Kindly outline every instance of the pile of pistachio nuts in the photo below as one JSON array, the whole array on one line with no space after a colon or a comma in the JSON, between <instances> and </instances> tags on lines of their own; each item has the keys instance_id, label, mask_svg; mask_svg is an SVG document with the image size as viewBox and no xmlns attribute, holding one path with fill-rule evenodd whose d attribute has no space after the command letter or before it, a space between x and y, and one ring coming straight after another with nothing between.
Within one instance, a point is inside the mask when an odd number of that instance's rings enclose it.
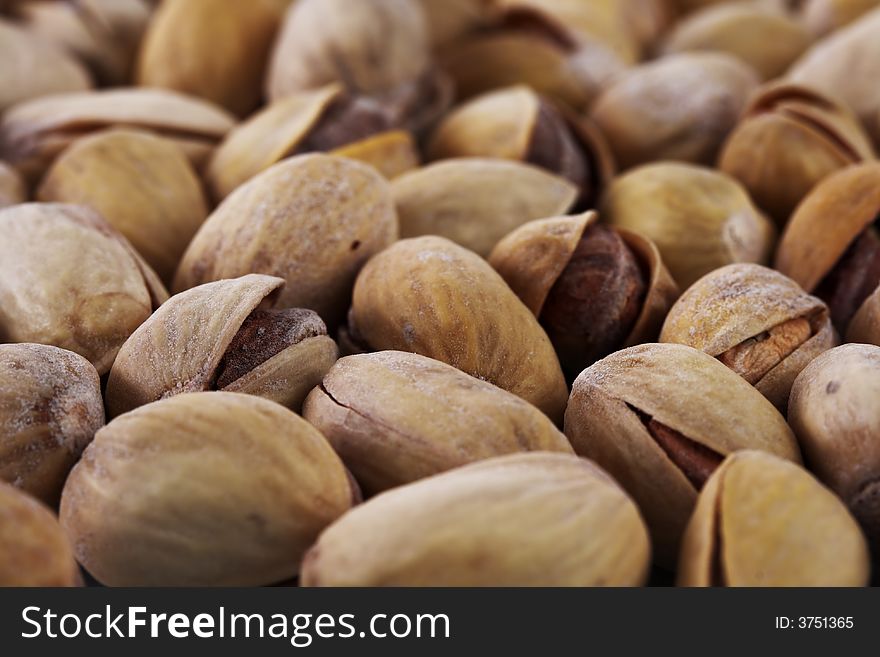
<instances>
[{"instance_id":1,"label":"pile of pistachio nuts","mask_svg":"<svg viewBox=\"0 0 880 657\"><path fill-rule=\"evenodd\" d=\"M880 133L880 0L0 0L0 585L367 586L864 586L880 560Z\"/></svg>"}]
</instances>

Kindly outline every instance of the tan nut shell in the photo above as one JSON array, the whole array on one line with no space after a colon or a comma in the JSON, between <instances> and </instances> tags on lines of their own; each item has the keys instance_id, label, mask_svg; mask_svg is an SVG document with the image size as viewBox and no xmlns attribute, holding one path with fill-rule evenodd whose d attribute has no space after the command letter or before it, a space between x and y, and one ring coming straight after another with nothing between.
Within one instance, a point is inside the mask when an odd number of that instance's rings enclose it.
<instances>
[{"instance_id":1,"label":"tan nut shell","mask_svg":"<svg viewBox=\"0 0 880 657\"><path fill-rule=\"evenodd\" d=\"M68 540L53 513L35 499L10 485L0 482L0 553L3 557L0 561L0 587L71 587L81 585L80 573Z\"/></svg>"},{"instance_id":2,"label":"tan nut shell","mask_svg":"<svg viewBox=\"0 0 880 657\"><path fill-rule=\"evenodd\" d=\"M355 496L347 471L324 438L307 422L275 403L252 396L220 391L180 395L148 405L118 417L98 433L67 481L62 497L60 519L75 547L77 559L101 583L113 586L176 585L251 586L275 583L297 575L302 556L324 527L351 508Z\"/></svg>"},{"instance_id":3,"label":"tan nut shell","mask_svg":"<svg viewBox=\"0 0 880 657\"><path fill-rule=\"evenodd\" d=\"M380 133L333 150L331 154L360 161L372 166L386 178L390 180L417 168L420 163L419 149L413 136L409 132L401 130L393 130Z\"/></svg>"},{"instance_id":4,"label":"tan nut shell","mask_svg":"<svg viewBox=\"0 0 880 657\"><path fill-rule=\"evenodd\" d=\"M706 273L725 265L738 262L766 262L775 239L773 226L752 204L745 190L733 179L716 171L692 165L666 162L639 167L616 178L609 187L600 210L600 216L616 228L622 228L641 234L656 244L664 263L680 287L684 290Z\"/></svg>"},{"instance_id":5,"label":"tan nut shell","mask_svg":"<svg viewBox=\"0 0 880 657\"><path fill-rule=\"evenodd\" d=\"M304 402L303 416L325 436L367 492L378 492L482 459L523 451L573 452L566 438L543 413L518 397L441 362L412 353L385 351L377 353L351 356L338 361Z\"/></svg>"},{"instance_id":6,"label":"tan nut shell","mask_svg":"<svg viewBox=\"0 0 880 657\"><path fill-rule=\"evenodd\" d=\"M490 19L489 12L491 0L418 0L425 14L431 43L436 48L447 44L488 23Z\"/></svg>"},{"instance_id":7,"label":"tan nut shell","mask_svg":"<svg viewBox=\"0 0 880 657\"><path fill-rule=\"evenodd\" d=\"M35 344L0 344L0 478L51 505L56 505L67 474L95 433L104 423L104 410L99 378L95 368L81 356L55 347Z\"/></svg>"},{"instance_id":8,"label":"tan nut shell","mask_svg":"<svg viewBox=\"0 0 880 657\"><path fill-rule=\"evenodd\" d=\"M565 417L565 431L577 454L594 460L611 474L633 497L639 505L652 532L655 555L659 563L672 566L677 558L680 539L697 497L697 490L655 441L633 408L637 409L695 442L723 456L740 449L760 449L800 463L799 450L793 434L774 406L743 379L712 357L686 346L670 344L645 344L617 352L587 368L575 381Z\"/></svg>"},{"instance_id":9,"label":"tan nut shell","mask_svg":"<svg viewBox=\"0 0 880 657\"><path fill-rule=\"evenodd\" d=\"M182 393L210 390L214 384L221 359L245 320L258 307L275 302L284 283L283 279L251 273L240 278L207 283L173 296L136 330L122 347L110 373L106 391L106 401L109 414L115 416L156 400ZM285 349L224 389L231 392L245 392L268 398L298 411L304 398L336 360L337 350L333 340L324 335L308 338Z\"/></svg>"},{"instance_id":10,"label":"tan nut shell","mask_svg":"<svg viewBox=\"0 0 880 657\"><path fill-rule=\"evenodd\" d=\"M696 508L684 536L678 574L678 584L682 586L713 586L713 570L720 567L723 584L729 586L865 586L870 577L870 563L866 544L857 524L840 501L801 467L766 453L747 450L729 456L710 478L699 497Z\"/></svg>"},{"instance_id":11,"label":"tan nut shell","mask_svg":"<svg viewBox=\"0 0 880 657\"><path fill-rule=\"evenodd\" d=\"M515 394L535 405L555 421L561 420L567 397L565 381L552 344L534 317L487 262L472 252L441 237L428 236L399 241L372 259L361 272L355 284L351 318L359 334L375 350L391 349L413 352L442 361Z\"/></svg>"},{"instance_id":12,"label":"tan nut shell","mask_svg":"<svg viewBox=\"0 0 880 657\"><path fill-rule=\"evenodd\" d=\"M0 162L0 209L16 204L23 203L27 200L27 191L25 187L24 182L16 171L4 162Z\"/></svg>"},{"instance_id":13,"label":"tan nut shell","mask_svg":"<svg viewBox=\"0 0 880 657\"><path fill-rule=\"evenodd\" d=\"M141 45L137 74L138 85L173 89L209 100L240 116L248 115L262 100L263 80L275 34L279 28L289 0L250 0L246 2L230 2L226 0L165 0L155 11Z\"/></svg>"},{"instance_id":14,"label":"tan nut shell","mask_svg":"<svg viewBox=\"0 0 880 657\"><path fill-rule=\"evenodd\" d=\"M825 36L853 22L874 8L880 6L880 0L805 0L801 12L803 20L808 29L816 36Z\"/></svg>"},{"instance_id":15,"label":"tan nut shell","mask_svg":"<svg viewBox=\"0 0 880 657\"><path fill-rule=\"evenodd\" d=\"M114 89L96 92L53 95L20 104L7 111L0 122L0 155L14 166L30 181L37 181L58 154L84 134L116 126L134 127L152 131L177 143L197 168L206 162L214 146L234 126L235 118L208 102L171 91L155 89Z\"/></svg>"},{"instance_id":16,"label":"tan nut shell","mask_svg":"<svg viewBox=\"0 0 880 657\"><path fill-rule=\"evenodd\" d=\"M651 555L647 532L635 505L613 480L591 462L569 455L534 453L503 456L475 463L383 493L351 511L324 532L304 560L301 583L308 586L628 586L644 584Z\"/></svg>"},{"instance_id":17,"label":"tan nut shell","mask_svg":"<svg viewBox=\"0 0 880 657\"><path fill-rule=\"evenodd\" d=\"M865 300L850 322L846 334L846 342L853 343L866 343L880 346L880 285L876 290Z\"/></svg>"},{"instance_id":18,"label":"tan nut shell","mask_svg":"<svg viewBox=\"0 0 880 657\"><path fill-rule=\"evenodd\" d=\"M578 192L577 187L565 179L533 166L507 160L476 158L461 158L440 161L405 174L392 181L392 191L399 216L401 237L439 234L485 257L501 238L515 228L531 220L565 213L575 202Z\"/></svg>"},{"instance_id":19,"label":"tan nut shell","mask_svg":"<svg viewBox=\"0 0 880 657\"><path fill-rule=\"evenodd\" d=\"M173 143L150 133L117 129L88 136L76 142L59 156L44 178L37 192L37 199L44 202L76 203L94 209L128 240L166 284L170 282L184 251L208 213L201 182L181 150Z\"/></svg>"},{"instance_id":20,"label":"tan nut shell","mask_svg":"<svg viewBox=\"0 0 880 657\"><path fill-rule=\"evenodd\" d=\"M140 258L127 241L91 210L82 206L34 203L15 206L0 211L0 316L0 340L12 342L35 342L57 346L85 356L102 375L108 371L121 345L167 296L155 274Z\"/></svg>"},{"instance_id":21,"label":"tan nut shell","mask_svg":"<svg viewBox=\"0 0 880 657\"><path fill-rule=\"evenodd\" d=\"M734 264L719 269L706 275L689 288L669 311L659 341L688 345L715 357L747 340L787 321L801 317L809 319L816 333L757 382L754 386L779 409L785 413L792 384L799 373L814 357L838 344L825 303L806 293L794 281L769 268L753 264Z\"/></svg>"}]
</instances>

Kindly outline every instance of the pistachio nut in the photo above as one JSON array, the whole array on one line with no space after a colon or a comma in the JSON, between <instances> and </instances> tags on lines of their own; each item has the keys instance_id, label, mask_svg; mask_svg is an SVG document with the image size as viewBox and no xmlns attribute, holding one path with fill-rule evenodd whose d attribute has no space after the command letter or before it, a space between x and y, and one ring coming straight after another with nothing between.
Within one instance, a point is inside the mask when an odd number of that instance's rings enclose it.
<instances>
[{"instance_id":1,"label":"pistachio nut","mask_svg":"<svg viewBox=\"0 0 880 657\"><path fill-rule=\"evenodd\" d=\"M30 342L54 345L79 354L91 362L102 376L109 370L119 349L128 337L168 296L155 274L124 238L91 209L75 205L30 203L14 206L0 211L0 327L0 342Z\"/></svg>"},{"instance_id":2,"label":"pistachio nut","mask_svg":"<svg viewBox=\"0 0 880 657\"><path fill-rule=\"evenodd\" d=\"M126 238L166 284L170 282L184 251L208 213L207 206L200 180L182 151L174 143L147 132L124 129L114 129L84 137L74 143L57 158L44 177L36 195L39 201L79 204L94 209Z\"/></svg>"},{"instance_id":3,"label":"pistachio nut","mask_svg":"<svg viewBox=\"0 0 880 657\"><path fill-rule=\"evenodd\" d=\"M751 587L864 586L869 581L870 565L866 544L857 524L839 499L798 465L764 452L745 450L729 455L711 477L701 493L683 539L677 582L682 586L747 586Z\"/></svg>"},{"instance_id":4,"label":"pistachio nut","mask_svg":"<svg viewBox=\"0 0 880 657\"><path fill-rule=\"evenodd\" d=\"M329 444L311 425L278 404L254 396L223 392L181 394L140 408L115 419L98 432L65 484L60 507L60 522L73 543L78 561L101 583L113 586L248 586L272 584L297 575L302 556L324 527L348 510L359 496L351 478Z\"/></svg>"},{"instance_id":5,"label":"pistachio nut","mask_svg":"<svg viewBox=\"0 0 880 657\"><path fill-rule=\"evenodd\" d=\"M495 0L418 0L424 12L428 29L430 42L435 49L442 47L489 23L491 3Z\"/></svg>"},{"instance_id":6,"label":"pistachio nut","mask_svg":"<svg viewBox=\"0 0 880 657\"><path fill-rule=\"evenodd\" d=\"M749 192L755 203L772 217L780 227L784 226L799 203L814 186L829 174L851 164L875 159L870 139L852 114L845 106L810 88L783 82L775 82L761 88L751 100L740 122L727 140L719 157L718 166L724 172L740 181Z\"/></svg>"},{"instance_id":7,"label":"pistachio nut","mask_svg":"<svg viewBox=\"0 0 880 657\"><path fill-rule=\"evenodd\" d=\"M81 356L56 347L34 344L1 344L0 349L0 478L52 506L57 504L67 474L95 433L104 423L104 410L98 374L93 366Z\"/></svg>"},{"instance_id":8,"label":"pistachio nut","mask_svg":"<svg viewBox=\"0 0 880 657\"><path fill-rule=\"evenodd\" d=\"M378 353L348 356L337 362L308 396L303 406L303 417L310 422L326 437L367 493L376 493L479 460L511 453L530 451L574 453L567 439L545 415L519 397L443 363L417 354L397 351L383 351Z\"/></svg>"},{"instance_id":9,"label":"pistachio nut","mask_svg":"<svg viewBox=\"0 0 880 657\"><path fill-rule=\"evenodd\" d=\"M759 449L799 463L801 457L793 433L773 405L737 374L712 357L693 348L675 344L644 344L614 353L586 369L575 381L565 416L565 431L577 454L590 458L610 473L636 500L650 528L657 562L670 568L678 555L681 538L700 491L711 474L729 453L743 449Z\"/></svg>"},{"instance_id":10,"label":"pistachio nut","mask_svg":"<svg viewBox=\"0 0 880 657\"><path fill-rule=\"evenodd\" d=\"M756 264L732 264L707 274L688 289L669 311L659 341L688 345L713 356L753 385L782 412L786 412L790 390L797 375L814 357L837 345L837 336L832 326L827 306L821 300L806 293L792 280L773 270Z\"/></svg>"},{"instance_id":11,"label":"pistachio nut","mask_svg":"<svg viewBox=\"0 0 880 657\"><path fill-rule=\"evenodd\" d=\"M865 299L849 324L846 334L846 341L850 343L862 343L880 345L880 285Z\"/></svg>"},{"instance_id":12,"label":"pistachio nut","mask_svg":"<svg viewBox=\"0 0 880 657\"><path fill-rule=\"evenodd\" d=\"M16 171L4 162L0 162L0 209L13 205L24 203L27 199L27 192L24 182Z\"/></svg>"},{"instance_id":13,"label":"pistachio nut","mask_svg":"<svg viewBox=\"0 0 880 657\"><path fill-rule=\"evenodd\" d=\"M497 457L468 465L384 493L359 506L326 529L304 559L301 583L307 586L631 586L645 583L650 559L650 545L647 532L636 506L621 488L596 465L572 455L533 453Z\"/></svg>"},{"instance_id":14,"label":"pistachio nut","mask_svg":"<svg viewBox=\"0 0 880 657\"><path fill-rule=\"evenodd\" d=\"M678 289L662 262L656 246L636 233L612 229L598 223L598 214L593 210L585 214L532 221L513 231L495 246L488 261L538 319L552 341L567 378L572 381L587 365L619 348L656 340L665 315L678 295Z\"/></svg>"},{"instance_id":15,"label":"pistachio nut","mask_svg":"<svg viewBox=\"0 0 880 657\"><path fill-rule=\"evenodd\" d=\"M236 189L208 218L186 250L177 272L173 288L179 292L203 283L255 273L279 276L289 283L279 295L276 308L300 307L315 310L333 330L344 318L356 274L370 257L393 242L398 234L397 219L388 183L370 166L345 158L321 154L307 154L285 160L267 169Z\"/></svg>"},{"instance_id":16,"label":"pistachio nut","mask_svg":"<svg viewBox=\"0 0 880 657\"><path fill-rule=\"evenodd\" d=\"M487 255L499 240L510 231L531 220L562 214L572 208L578 196L578 188L568 180L532 165L501 159L464 157L440 161L403 174L390 183L400 223L401 237L432 235L445 237L483 256Z\"/></svg>"},{"instance_id":17,"label":"pistachio nut","mask_svg":"<svg viewBox=\"0 0 880 657\"><path fill-rule=\"evenodd\" d=\"M633 68L610 83L596 100L590 115L607 139L616 162L623 169L658 160L675 160L704 164L713 163L723 141L735 124L750 94L759 82L756 74L749 66L730 55L714 52L677 53Z\"/></svg>"},{"instance_id":18,"label":"pistachio nut","mask_svg":"<svg viewBox=\"0 0 880 657\"><path fill-rule=\"evenodd\" d=\"M880 0L804 0L801 12L805 24L812 34L819 36L825 36L853 22L866 13L880 6Z\"/></svg>"},{"instance_id":19,"label":"pistachio nut","mask_svg":"<svg viewBox=\"0 0 880 657\"><path fill-rule=\"evenodd\" d=\"M876 555L880 553L880 439L880 408L876 402L880 391L880 347L872 345L847 344L824 353L807 366L794 383L789 408L790 423L804 449L805 457L818 477L840 496L862 526Z\"/></svg>"},{"instance_id":20,"label":"pistachio nut","mask_svg":"<svg viewBox=\"0 0 880 657\"><path fill-rule=\"evenodd\" d=\"M722 173L707 168L681 163L662 162L637 168L616 178L609 187L600 209L600 216L611 225L641 234L656 244L666 266L681 289L685 289L702 276L724 265L740 262L765 263L775 240L774 226L754 206L745 190L737 181Z\"/></svg>"},{"instance_id":21,"label":"pistachio nut","mask_svg":"<svg viewBox=\"0 0 880 657\"><path fill-rule=\"evenodd\" d=\"M355 284L349 327L359 341L373 350L392 349L413 352L439 360L515 394L536 406L556 422L561 420L567 397L567 387L552 345L535 318L487 262L474 253L442 237L427 236L399 241L372 258L360 273Z\"/></svg>"}]
</instances>

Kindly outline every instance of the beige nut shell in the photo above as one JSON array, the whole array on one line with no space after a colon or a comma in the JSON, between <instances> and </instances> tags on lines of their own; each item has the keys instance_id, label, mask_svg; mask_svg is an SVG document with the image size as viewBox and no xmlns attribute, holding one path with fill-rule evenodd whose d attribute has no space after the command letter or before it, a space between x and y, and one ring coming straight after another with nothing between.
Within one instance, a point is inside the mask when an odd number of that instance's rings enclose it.
<instances>
[{"instance_id":1,"label":"beige nut shell","mask_svg":"<svg viewBox=\"0 0 880 657\"><path fill-rule=\"evenodd\" d=\"M311 586L634 586L645 582L650 558L648 534L635 505L616 483L594 464L571 455L534 453L504 456L482 461L383 493L351 511L324 532L304 560L301 584Z\"/></svg>"}]
</instances>

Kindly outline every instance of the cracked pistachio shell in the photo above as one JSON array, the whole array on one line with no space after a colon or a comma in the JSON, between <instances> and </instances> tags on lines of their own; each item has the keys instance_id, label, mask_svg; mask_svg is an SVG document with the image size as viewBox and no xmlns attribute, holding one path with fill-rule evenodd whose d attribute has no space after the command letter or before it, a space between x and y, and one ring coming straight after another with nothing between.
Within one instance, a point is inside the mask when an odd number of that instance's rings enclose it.
<instances>
[{"instance_id":1,"label":"cracked pistachio shell","mask_svg":"<svg viewBox=\"0 0 880 657\"><path fill-rule=\"evenodd\" d=\"M24 182L15 170L4 162L0 162L0 209L13 205L24 203L27 199L27 191L25 187Z\"/></svg>"},{"instance_id":2,"label":"cracked pistachio shell","mask_svg":"<svg viewBox=\"0 0 880 657\"><path fill-rule=\"evenodd\" d=\"M347 0L297 0L289 9L275 44L268 73L267 86L269 99L274 100L294 92L318 88L333 82L343 82L349 90L370 94L387 91L420 77L431 65L429 36L424 14L419 4L410 0L373 0L369 2L351 2Z\"/></svg>"},{"instance_id":3,"label":"cracked pistachio shell","mask_svg":"<svg viewBox=\"0 0 880 657\"><path fill-rule=\"evenodd\" d=\"M359 506L326 529L304 560L301 583L310 586L631 586L645 583L650 560L650 545L647 532L636 506L614 481L592 463L572 455L533 453L498 457L471 464L384 493Z\"/></svg>"},{"instance_id":4,"label":"cracked pistachio shell","mask_svg":"<svg viewBox=\"0 0 880 657\"><path fill-rule=\"evenodd\" d=\"M138 85L172 89L211 101L239 116L245 116L259 104L262 98L264 76L273 41L290 0L251 0L247 2L230 2L226 0L164 0L153 15L141 45L137 70Z\"/></svg>"},{"instance_id":5,"label":"cracked pistachio shell","mask_svg":"<svg viewBox=\"0 0 880 657\"><path fill-rule=\"evenodd\" d=\"M801 12L804 24L816 36L825 36L855 21L868 12L880 6L880 0L804 0Z\"/></svg>"},{"instance_id":6,"label":"cracked pistachio shell","mask_svg":"<svg viewBox=\"0 0 880 657\"><path fill-rule=\"evenodd\" d=\"M773 225L755 208L742 186L733 179L717 171L692 165L666 162L642 166L617 177L608 188L599 215L612 226L639 233L656 244L664 263L680 287L684 290L705 274L724 265L739 262L766 262L776 237Z\"/></svg>"},{"instance_id":7,"label":"cracked pistachio shell","mask_svg":"<svg viewBox=\"0 0 880 657\"><path fill-rule=\"evenodd\" d=\"M173 289L179 292L203 283L255 273L277 276L288 282L276 301L279 308L299 307L315 310L333 330L344 319L356 274L369 258L395 241L398 234L397 219L388 183L373 167L345 158L322 154L307 154L284 160L259 174L237 189L211 214L188 247L176 274Z\"/></svg>"},{"instance_id":8,"label":"cracked pistachio shell","mask_svg":"<svg viewBox=\"0 0 880 657\"><path fill-rule=\"evenodd\" d=\"M515 394L536 406L556 422L561 420L567 397L567 388L557 357L548 337L535 318L486 261L472 252L442 237L427 236L399 241L370 260L361 272L355 284L350 321L363 342L374 350L390 349L413 352L439 360Z\"/></svg>"},{"instance_id":9,"label":"cracked pistachio shell","mask_svg":"<svg viewBox=\"0 0 880 657\"><path fill-rule=\"evenodd\" d=\"M813 332L811 337L755 383L755 387L779 409L785 413L792 384L799 373L814 357L838 344L825 303L807 293L791 279L769 268L752 264L736 264L721 268L704 276L687 290L669 311L660 336L660 342L684 344L716 357L736 346L790 320L804 318L810 321Z\"/></svg>"},{"instance_id":10,"label":"cracked pistachio shell","mask_svg":"<svg viewBox=\"0 0 880 657\"><path fill-rule=\"evenodd\" d=\"M7 20L0 18L0 60L3 64L0 74L0 114L17 103L55 93L86 91L92 86L88 73L77 61L50 43L36 38L26 30Z\"/></svg>"},{"instance_id":11,"label":"cracked pistachio shell","mask_svg":"<svg viewBox=\"0 0 880 657\"><path fill-rule=\"evenodd\" d=\"M50 505L56 505L67 474L95 433L104 423L104 409L98 374L93 366L81 356L52 346L32 344L0 344L0 478Z\"/></svg>"},{"instance_id":12,"label":"cracked pistachio shell","mask_svg":"<svg viewBox=\"0 0 880 657\"><path fill-rule=\"evenodd\" d=\"M660 160L676 160L708 165L713 163L726 136L734 126L751 93L759 82L756 74L748 65L727 54L703 52L674 54L633 68L613 80L604 90L593 105L590 115L606 138L616 161L622 169Z\"/></svg>"},{"instance_id":13,"label":"cracked pistachio shell","mask_svg":"<svg viewBox=\"0 0 880 657\"><path fill-rule=\"evenodd\" d=\"M449 239L485 257L501 238L515 228L531 220L563 214L573 206L578 194L577 186L565 179L533 166L502 159L458 158L438 162L407 173L392 181L391 187L400 222L401 237L438 235Z\"/></svg>"},{"instance_id":14,"label":"cracked pistachio shell","mask_svg":"<svg viewBox=\"0 0 880 657\"><path fill-rule=\"evenodd\" d=\"M711 477L702 491L684 536L678 571L678 585L683 586L748 586L752 587L831 586L866 586L870 575L870 563L866 544L857 524L839 499L799 466L764 452L746 450L728 456Z\"/></svg>"},{"instance_id":15,"label":"cracked pistachio shell","mask_svg":"<svg viewBox=\"0 0 880 657\"><path fill-rule=\"evenodd\" d=\"M91 209L75 205L30 203L16 206L0 211L0 330L0 340L8 342L31 342L54 345L82 355L92 363L101 375L109 371L119 349L129 336L168 295L154 273L127 241Z\"/></svg>"},{"instance_id":16,"label":"cracked pistachio shell","mask_svg":"<svg viewBox=\"0 0 880 657\"><path fill-rule=\"evenodd\" d=\"M880 348L872 345L847 344L824 353L805 368L794 384L789 407L789 419L812 469L822 481L838 494L860 522L876 553L880 553L880 407L877 402L880 391Z\"/></svg>"},{"instance_id":17,"label":"cracked pistachio shell","mask_svg":"<svg viewBox=\"0 0 880 657\"><path fill-rule=\"evenodd\" d=\"M235 118L218 107L205 101L168 90L140 88L123 88L82 93L58 94L18 104L5 113L0 124L0 155L21 172L28 180L36 182L65 148L86 134L121 126L151 131L174 142L181 147L196 168L200 168L207 160L214 147L234 125Z\"/></svg>"},{"instance_id":18,"label":"cracked pistachio shell","mask_svg":"<svg viewBox=\"0 0 880 657\"><path fill-rule=\"evenodd\" d=\"M479 460L515 452L534 451L573 453L567 439L542 412L517 396L441 362L412 353L385 351L343 358L331 368L320 385L311 392L303 407L303 417L325 435L367 493L379 492Z\"/></svg>"},{"instance_id":19,"label":"cracked pistachio shell","mask_svg":"<svg viewBox=\"0 0 880 657\"><path fill-rule=\"evenodd\" d=\"M565 416L565 431L577 454L592 459L609 472L635 499L651 529L657 562L667 566L674 565L682 535L697 498L698 490L652 436L637 410L721 457L740 449L759 449L799 463L799 450L793 434L780 413L752 386L717 360L692 348L674 344L645 344L617 352L587 368L575 381Z\"/></svg>"},{"instance_id":20,"label":"cracked pistachio shell","mask_svg":"<svg viewBox=\"0 0 880 657\"><path fill-rule=\"evenodd\" d=\"M311 425L278 404L254 396L223 392L182 394L144 406L117 418L99 431L68 479L61 498L60 521L73 542L78 561L101 583L113 586L256 586L280 582L296 575L303 555L324 528L350 508L358 496L347 471L326 440Z\"/></svg>"},{"instance_id":21,"label":"cracked pistachio shell","mask_svg":"<svg viewBox=\"0 0 880 657\"><path fill-rule=\"evenodd\" d=\"M390 130L352 143L333 150L331 154L360 161L372 166L386 178L390 180L419 167L420 163L420 156L418 147L412 134L403 130Z\"/></svg>"},{"instance_id":22,"label":"cracked pistachio shell","mask_svg":"<svg viewBox=\"0 0 880 657\"><path fill-rule=\"evenodd\" d=\"M44 202L74 203L90 207L101 215L130 242L165 283L169 283L184 251L208 213L207 206L200 180L182 151L174 143L147 132L116 129L88 136L75 142L55 160L37 191L37 199Z\"/></svg>"},{"instance_id":23,"label":"cracked pistachio shell","mask_svg":"<svg viewBox=\"0 0 880 657\"><path fill-rule=\"evenodd\" d=\"M817 184L830 174L849 165L875 158L870 139L848 108L829 97L810 88L785 82L773 82L763 87L754 95L735 130L731 133L719 157L719 169L740 181L758 206L771 215L779 226L784 226L799 203Z\"/></svg>"},{"instance_id":24,"label":"cracked pistachio shell","mask_svg":"<svg viewBox=\"0 0 880 657\"><path fill-rule=\"evenodd\" d=\"M41 503L13 486L0 482L0 556L0 587L67 587L78 586L82 583L78 566L74 558L73 550L55 515Z\"/></svg>"},{"instance_id":25,"label":"cracked pistachio shell","mask_svg":"<svg viewBox=\"0 0 880 657\"><path fill-rule=\"evenodd\" d=\"M106 393L106 401L109 414L115 416L159 399L187 392L207 391L215 387L219 367L225 353L244 322L254 310L275 303L284 284L283 279L254 274L235 279L218 281L201 285L173 296L136 330L122 347L110 373ZM336 360L337 347L325 333L307 337L281 351L223 389L230 392L243 392L267 398L298 411L304 398Z\"/></svg>"},{"instance_id":26,"label":"cracked pistachio shell","mask_svg":"<svg viewBox=\"0 0 880 657\"><path fill-rule=\"evenodd\" d=\"M465 35L490 22L490 16L491 0L418 0L425 14L430 40L435 49L455 41Z\"/></svg>"}]
</instances>

